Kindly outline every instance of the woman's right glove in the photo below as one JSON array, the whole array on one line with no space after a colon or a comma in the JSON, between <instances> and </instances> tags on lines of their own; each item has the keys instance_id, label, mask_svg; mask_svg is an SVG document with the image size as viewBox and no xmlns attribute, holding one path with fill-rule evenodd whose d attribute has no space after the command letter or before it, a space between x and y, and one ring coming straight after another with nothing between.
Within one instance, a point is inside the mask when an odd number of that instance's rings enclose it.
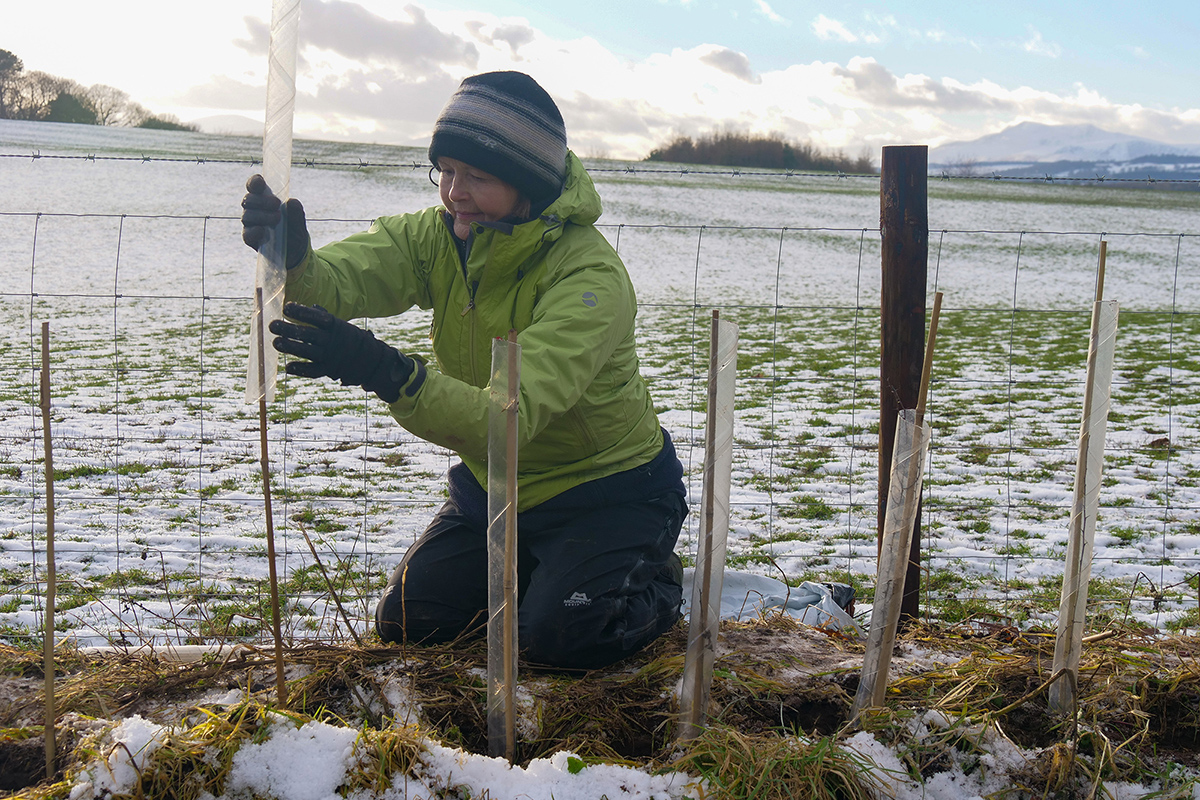
<instances>
[{"instance_id":1,"label":"woman's right glove","mask_svg":"<svg viewBox=\"0 0 1200 800\"><path fill-rule=\"evenodd\" d=\"M304 324L299 325L279 319L269 323L269 330L276 335L272 345L278 351L296 356L306 360L289 362L286 367L287 374L313 378L330 376L347 386L361 386L364 390L373 392L390 404L399 399L401 389L415 370L414 360L378 339L370 332L337 318L320 306L307 306L296 303L287 303L283 310L286 316Z\"/></svg>"},{"instance_id":2,"label":"woman's right glove","mask_svg":"<svg viewBox=\"0 0 1200 800\"><path fill-rule=\"evenodd\" d=\"M281 220L281 201L273 194L260 174L254 174L248 180L246 186L247 192L241 201L243 233L242 237L245 244L258 251L268 239L271 231ZM284 262L287 269L292 269L305 258L310 242L303 205L293 197L285 203L287 216Z\"/></svg>"}]
</instances>

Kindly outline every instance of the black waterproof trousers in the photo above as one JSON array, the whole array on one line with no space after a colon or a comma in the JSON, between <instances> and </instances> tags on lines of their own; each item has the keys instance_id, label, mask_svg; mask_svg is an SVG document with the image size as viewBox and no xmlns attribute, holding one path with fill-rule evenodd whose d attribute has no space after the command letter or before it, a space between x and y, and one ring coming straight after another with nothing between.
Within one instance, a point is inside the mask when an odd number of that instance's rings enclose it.
<instances>
[{"instance_id":1,"label":"black waterproof trousers","mask_svg":"<svg viewBox=\"0 0 1200 800\"><path fill-rule=\"evenodd\" d=\"M679 619L682 591L672 555L687 510L680 464L666 431L663 451L647 465L579 486L518 515L518 648L529 663L551 667L588 669L606 666L641 649L672 626ZM441 643L484 630L487 616L486 494L463 464L450 468L450 498L395 570L376 608L376 627L383 641Z\"/></svg>"}]
</instances>

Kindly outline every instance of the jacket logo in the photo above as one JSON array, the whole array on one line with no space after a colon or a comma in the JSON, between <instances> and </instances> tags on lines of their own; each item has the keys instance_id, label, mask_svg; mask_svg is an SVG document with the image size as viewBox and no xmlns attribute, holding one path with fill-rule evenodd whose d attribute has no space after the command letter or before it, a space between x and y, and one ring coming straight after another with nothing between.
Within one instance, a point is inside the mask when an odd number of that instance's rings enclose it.
<instances>
[{"instance_id":1,"label":"jacket logo","mask_svg":"<svg viewBox=\"0 0 1200 800\"><path fill-rule=\"evenodd\" d=\"M591 604L591 600L584 592L576 592L564 601L564 606L573 607L587 606Z\"/></svg>"},{"instance_id":2,"label":"jacket logo","mask_svg":"<svg viewBox=\"0 0 1200 800\"><path fill-rule=\"evenodd\" d=\"M584 305L591 307L595 307L598 303L598 298L596 294L590 291L583 293L582 298Z\"/></svg>"}]
</instances>

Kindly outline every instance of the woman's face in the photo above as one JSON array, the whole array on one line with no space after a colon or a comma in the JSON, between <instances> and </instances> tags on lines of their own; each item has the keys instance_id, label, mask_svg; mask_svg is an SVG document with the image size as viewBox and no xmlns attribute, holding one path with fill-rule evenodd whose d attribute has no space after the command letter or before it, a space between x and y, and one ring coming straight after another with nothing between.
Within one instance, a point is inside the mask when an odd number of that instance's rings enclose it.
<instances>
[{"instance_id":1,"label":"woman's face","mask_svg":"<svg viewBox=\"0 0 1200 800\"><path fill-rule=\"evenodd\" d=\"M440 172L439 187L441 200L452 216L454 233L459 238L465 240L469 235L471 222L495 222L511 216L519 203L520 195L516 188L491 174L453 158L440 157L437 165Z\"/></svg>"}]
</instances>

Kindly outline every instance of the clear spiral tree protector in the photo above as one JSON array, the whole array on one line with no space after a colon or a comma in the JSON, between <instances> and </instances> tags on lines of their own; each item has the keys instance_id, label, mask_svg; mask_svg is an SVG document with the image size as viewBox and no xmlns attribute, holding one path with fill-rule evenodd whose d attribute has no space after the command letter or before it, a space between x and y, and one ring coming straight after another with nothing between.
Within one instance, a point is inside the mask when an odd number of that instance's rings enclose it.
<instances>
[{"instance_id":1,"label":"clear spiral tree protector","mask_svg":"<svg viewBox=\"0 0 1200 800\"><path fill-rule=\"evenodd\" d=\"M262 174L270 190L284 203L289 198L293 137L293 125L300 0L276 0L273 4L263 143L263 161ZM245 402L272 401L274 395L278 358L274 347L260 347L268 338L267 324L281 317L286 276L285 253L287 214L281 212L281 219L260 248L256 266L255 303L252 315Z\"/></svg>"},{"instance_id":2,"label":"clear spiral tree protector","mask_svg":"<svg viewBox=\"0 0 1200 800\"><path fill-rule=\"evenodd\" d=\"M1066 670L1065 674L1050 687L1049 706L1060 713L1072 713L1076 702L1076 683L1080 661L1101 487L1119 308L1117 301L1098 300L1094 303L1088 359L1088 366L1072 505L1064 569L1054 660L1052 666L1053 675Z\"/></svg>"},{"instance_id":3,"label":"clear spiral tree protector","mask_svg":"<svg viewBox=\"0 0 1200 800\"><path fill-rule=\"evenodd\" d=\"M488 523L487 536L489 613L487 631L488 653L488 691L487 708L489 755L506 757L511 763L515 755L515 698L517 675L517 439L519 403L521 350L513 330L507 339L494 339L492 354L492 370L489 388L488 470Z\"/></svg>"},{"instance_id":4,"label":"clear spiral tree protector","mask_svg":"<svg viewBox=\"0 0 1200 800\"><path fill-rule=\"evenodd\" d=\"M687 646L682 681L679 740L685 741L700 735L708 708L720 617L720 610L729 524L729 504L732 469L735 387L738 339L738 326L720 318L715 310L712 320L701 525L700 538L698 542Z\"/></svg>"},{"instance_id":5,"label":"clear spiral tree protector","mask_svg":"<svg viewBox=\"0 0 1200 800\"><path fill-rule=\"evenodd\" d=\"M882 705L887 683L887 676L897 631L910 552L911 540L918 513L926 454L930 436L930 428L918 419L918 410L902 409L898 415L883 532L880 551L874 601L860 682L852 708L852 716L856 716L865 708Z\"/></svg>"}]
</instances>

